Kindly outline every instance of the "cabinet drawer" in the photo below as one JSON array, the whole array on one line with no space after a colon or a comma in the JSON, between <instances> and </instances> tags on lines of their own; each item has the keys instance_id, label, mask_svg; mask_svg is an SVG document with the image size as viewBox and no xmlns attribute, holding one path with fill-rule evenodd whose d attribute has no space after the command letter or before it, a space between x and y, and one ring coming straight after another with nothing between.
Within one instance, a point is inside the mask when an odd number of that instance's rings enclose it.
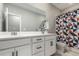
<instances>
[{"instance_id":1,"label":"cabinet drawer","mask_svg":"<svg viewBox=\"0 0 79 59\"><path fill-rule=\"evenodd\" d=\"M44 40L52 40L50 39L56 40L56 36L49 36L44 38L46 39Z\"/></svg>"},{"instance_id":2,"label":"cabinet drawer","mask_svg":"<svg viewBox=\"0 0 79 59\"><path fill-rule=\"evenodd\" d=\"M0 41L0 49L3 49L13 47L26 44L30 44L30 39L19 39L15 40L11 40L5 41Z\"/></svg>"},{"instance_id":3,"label":"cabinet drawer","mask_svg":"<svg viewBox=\"0 0 79 59\"><path fill-rule=\"evenodd\" d=\"M32 41L33 43L36 42L44 41L44 38L42 37L35 37L37 38L32 38Z\"/></svg>"},{"instance_id":4,"label":"cabinet drawer","mask_svg":"<svg viewBox=\"0 0 79 59\"><path fill-rule=\"evenodd\" d=\"M45 52L45 56L50 56L54 54L55 52L56 54L56 49L46 49Z\"/></svg>"},{"instance_id":5,"label":"cabinet drawer","mask_svg":"<svg viewBox=\"0 0 79 59\"><path fill-rule=\"evenodd\" d=\"M33 55L34 56L44 56L44 51L41 52Z\"/></svg>"},{"instance_id":6,"label":"cabinet drawer","mask_svg":"<svg viewBox=\"0 0 79 59\"><path fill-rule=\"evenodd\" d=\"M39 53L37 52L44 51L44 42L39 42L41 43L33 44L32 51L33 53L31 54Z\"/></svg>"}]
</instances>

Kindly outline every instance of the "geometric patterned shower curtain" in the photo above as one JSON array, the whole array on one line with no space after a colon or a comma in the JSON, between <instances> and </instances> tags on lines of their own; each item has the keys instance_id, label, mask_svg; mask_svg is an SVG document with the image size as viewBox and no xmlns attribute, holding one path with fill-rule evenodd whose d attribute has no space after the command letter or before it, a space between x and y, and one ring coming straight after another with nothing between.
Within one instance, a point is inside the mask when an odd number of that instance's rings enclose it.
<instances>
[{"instance_id":1,"label":"geometric patterned shower curtain","mask_svg":"<svg viewBox=\"0 0 79 59\"><path fill-rule=\"evenodd\" d=\"M79 44L79 9L78 9L76 10L75 10L71 12L66 13L61 15L56 18L56 29L57 39L58 43L60 41L66 44L68 45L66 46L72 47L76 46L77 48Z\"/></svg>"}]
</instances>

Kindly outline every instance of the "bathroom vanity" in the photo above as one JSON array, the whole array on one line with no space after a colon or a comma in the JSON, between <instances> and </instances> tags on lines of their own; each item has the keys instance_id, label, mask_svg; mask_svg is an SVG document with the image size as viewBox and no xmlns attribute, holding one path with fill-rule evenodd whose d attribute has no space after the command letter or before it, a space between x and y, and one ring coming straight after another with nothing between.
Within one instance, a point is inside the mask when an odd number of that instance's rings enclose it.
<instances>
[{"instance_id":1,"label":"bathroom vanity","mask_svg":"<svg viewBox=\"0 0 79 59\"><path fill-rule=\"evenodd\" d=\"M48 56L53 55L56 51L56 35L54 34L28 34L24 35L26 34L22 34L20 35L0 35L0 56Z\"/></svg>"},{"instance_id":2,"label":"bathroom vanity","mask_svg":"<svg viewBox=\"0 0 79 59\"><path fill-rule=\"evenodd\" d=\"M4 10L2 14L1 15L3 16L1 20L3 20L2 23L0 23L2 26L0 29L1 29L0 32L4 32L2 33L0 33L0 56L48 56L53 55L56 51L56 35L54 34L46 33L45 35L44 32L46 31L48 32L49 26L48 19L46 17L46 13L43 11L37 8L31 6L27 4L25 9L25 7L23 9L20 7L25 6L25 5L26 4L21 5L23 4L10 4L6 3L2 5L4 8ZM43 32L43 34L41 33L35 33L38 32ZM31 33L29 32L33 31L33 33ZM28 33L26 33L27 31Z\"/></svg>"}]
</instances>

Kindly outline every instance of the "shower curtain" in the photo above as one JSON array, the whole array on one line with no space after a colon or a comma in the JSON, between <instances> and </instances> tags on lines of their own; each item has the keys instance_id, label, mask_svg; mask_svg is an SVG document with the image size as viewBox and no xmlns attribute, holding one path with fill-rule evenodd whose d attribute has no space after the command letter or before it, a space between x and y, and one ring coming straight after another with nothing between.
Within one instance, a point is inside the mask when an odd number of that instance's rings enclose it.
<instances>
[{"instance_id":1,"label":"shower curtain","mask_svg":"<svg viewBox=\"0 0 79 59\"><path fill-rule=\"evenodd\" d=\"M56 28L57 40L58 42L62 42L66 44L66 45L70 47L75 47L73 46L78 47L79 43L79 9L78 9L76 10L75 10L71 12L65 13L56 17Z\"/></svg>"}]
</instances>

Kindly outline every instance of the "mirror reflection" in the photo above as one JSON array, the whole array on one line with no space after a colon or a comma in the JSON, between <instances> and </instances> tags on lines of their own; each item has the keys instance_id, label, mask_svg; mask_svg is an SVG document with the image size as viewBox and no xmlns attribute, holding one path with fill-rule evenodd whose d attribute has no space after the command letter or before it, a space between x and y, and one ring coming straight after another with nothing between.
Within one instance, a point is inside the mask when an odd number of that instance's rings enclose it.
<instances>
[{"instance_id":1,"label":"mirror reflection","mask_svg":"<svg viewBox=\"0 0 79 59\"><path fill-rule=\"evenodd\" d=\"M40 9L35 8L27 4L26 7L22 7L23 4L19 3L4 3L3 6L2 20L2 31L5 32L20 32L33 31L43 31L48 29L49 28L47 19L46 18L45 12L40 10Z\"/></svg>"}]
</instances>

